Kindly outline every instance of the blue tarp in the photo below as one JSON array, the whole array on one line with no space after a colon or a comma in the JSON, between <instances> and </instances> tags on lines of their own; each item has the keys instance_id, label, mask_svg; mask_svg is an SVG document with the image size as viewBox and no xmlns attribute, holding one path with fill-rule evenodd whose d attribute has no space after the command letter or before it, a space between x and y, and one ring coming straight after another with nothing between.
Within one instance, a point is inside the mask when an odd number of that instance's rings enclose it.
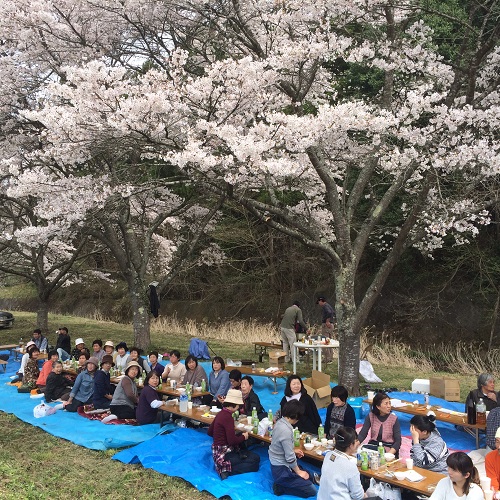
<instances>
[{"instance_id":1,"label":"blue tarp","mask_svg":"<svg viewBox=\"0 0 500 500\"><path fill-rule=\"evenodd\" d=\"M6 385L19 368L21 361L13 361L12 356L8 362L6 374L0 369L0 411L13 414L24 421L38 427L55 436L66 439L78 445L95 450L102 450L132 446L150 439L156 435L160 428L158 424L139 426L103 424L99 421L93 421L82 417L77 414L59 410L55 414L41 418L34 418L32 409L44 399L32 399L29 394L19 394L14 386ZM55 406L54 402L49 406Z\"/></svg>"},{"instance_id":2,"label":"blue tarp","mask_svg":"<svg viewBox=\"0 0 500 500\"><path fill-rule=\"evenodd\" d=\"M212 440L203 429L197 430L180 428L169 434L159 436L147 442L115 454L112 459L128 464L141 464L145 467L167 475L181 478L189 482L200 491L207 491L218 498L228 495L233 500L266 500L276 498L272 491L273 484L268 456L268 447L257 444L251 447L252 451L258 453L261 459L259 471L254 473L248 473L229 477L222 482L214 468L211 449ZM319 472L320 468L313 465L301 463L304 469ZM284 500L297 499L295 496L284 495L279 497Z\"/></svg>"}]
</instances>

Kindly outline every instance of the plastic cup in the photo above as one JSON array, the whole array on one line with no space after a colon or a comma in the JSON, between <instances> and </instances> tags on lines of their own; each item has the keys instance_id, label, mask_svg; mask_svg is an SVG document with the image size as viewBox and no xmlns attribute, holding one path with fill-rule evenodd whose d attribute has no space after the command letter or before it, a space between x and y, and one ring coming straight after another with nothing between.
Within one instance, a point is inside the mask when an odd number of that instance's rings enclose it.
<instances>
[{"instance_id":1,"label":"plastic cup","mask_svg":"<svg viewBox=\"0 0 500 500\"><path fill-rule=\"evenodd\" d=\"M251 416L247 416L246 418L248 426L249 425L253 424L252 423L252 418Z\"/></svg>"},{"instance_id":2,"label":"plastic cup","mask_svg":"<svg viewBox=\"0 0 500 500\"><path fill-rule=\"evenodd\" d=\"M174 388L175 382L176 381L172 379L168 379L170 384L170 387L173 388Z\"/></svg>"},{"instance_id":3,"label":"plastic cup","mask_svg":"<svg viewBox=\"0 0 500 500\"><path fill-rule=\"evenodd\" d=\"M193 403L194 402L190 401L188 403L188 410L191 410L193 407Z\"/></svg>"},{"instance_id":4,"label":"plastic cup","mask_svg":"<svg viewBox=\"0 0 500 500\"><path fill-rule=\"evenodd\" d=\"M412 470L413 468L413 459L409 458L407 458L406 461L406 466L408 470Z\"/></svg>"},{"instance_id":5,"label":"plastic cup","mask_svg":"<svg viewBox=\"0 0 500 500\"><path fill-rule=\"evenodd\" d=\"M494 492L491 490L488 490L484 491L484 499L487 500L493 500L493 498Z\"/></svg>"},{"instance_id":6,"label":"plastic cup","mask_svg":"<svg viewBox=\"0 0 500 500\"><path fill-rule=\"evenodd\" d=\"M367 398L368 400L372 400L374 399L374 395L375 395L374 391L368 391L367 394Z\"/></svg>"}]
</instances>

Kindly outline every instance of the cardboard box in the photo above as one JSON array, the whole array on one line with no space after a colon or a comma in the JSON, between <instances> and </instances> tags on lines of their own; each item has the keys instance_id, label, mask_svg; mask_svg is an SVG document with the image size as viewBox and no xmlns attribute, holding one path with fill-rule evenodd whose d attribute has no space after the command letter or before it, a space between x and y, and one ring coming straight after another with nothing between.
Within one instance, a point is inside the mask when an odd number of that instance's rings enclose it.
<instances>
[{"instance_id":1,"label":"cardboard box","mask_svg":"<svg viewBox=\"0 0 500 500\"><path fill-rule=\"evenodd\" d=\"M303 384L306 389L308 394L312 397L316 404L317 408L327 407L331 402L331 398L330 375L314 370L313 370L310 378L303 380Z\"/></svg>"},{"instance_id":2,"label":"cardboard box","mask_svg":"<svg viewBox=\"0 0 500 500\"><path fill-rule=\"evenodd\" d=\"M434 378L430 378L430 394L434 396L442 398L448 401L453 401L457 402L461 401L460 394L460 384L458 379L451 378L447 377L436 377Z\"/></svg>"},{"instance_id":3,"label":"cardboard box","mask_svg":"<svg viewBox=\"0 0 500 500\"><path fill-rule=\"evenodd\" d=\"M270 351L269 354L269 366L272 367L277 367L283 369L285 366L285 358L286 354L283 350L279 350L277 351Z\"/></svg>"}]
</instances>

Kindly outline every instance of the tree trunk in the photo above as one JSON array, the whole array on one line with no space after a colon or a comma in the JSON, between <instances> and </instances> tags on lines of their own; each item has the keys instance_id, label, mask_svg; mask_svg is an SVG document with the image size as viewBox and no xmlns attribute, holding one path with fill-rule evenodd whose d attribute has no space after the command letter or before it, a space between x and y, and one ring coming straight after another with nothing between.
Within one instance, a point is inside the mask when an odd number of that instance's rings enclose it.
<instances>
[{"instance_id":1,"label":"tree trunk","mask_svg":"<svg viewBox=\"0 0 500 500\"><path fill-rule=\"evenodd\" d=\"M43 334L46 335L48 332L48 324L49 302L49 298L43 298L39 297L39 300L37 310L37 328L41 329Z\"/></svg>"},{"instance_id":2,"label":"tree trunk","mask_svg":"<svg viewBox=\"0 0 500 500\"><path fill-rule=\"evenodd\" d=\"M131 300L133 319L134 345L143 350L147 350L150 345L150 328L149 305L146 300L147 299L145 286L142 284L141 280L134 280L131 284L129 281L129 295Z\"/></svg>"},{"instance_id":3,"label":"tree trunk","mask_svg":"<svg viewBox=\"0 0 500 500\"><path fill-rule=\"evenodd\" d=\"M340 347L339 348L339 384L345 386L350 395L359 395L359 370L360 348L360 332L355 330L353 326L356 318L356 306L354 296L354 280L355 274L354 265L348 264L337 273L335 278L336 290L336 311L338 331Z\"/></svg>"}]
</instances>

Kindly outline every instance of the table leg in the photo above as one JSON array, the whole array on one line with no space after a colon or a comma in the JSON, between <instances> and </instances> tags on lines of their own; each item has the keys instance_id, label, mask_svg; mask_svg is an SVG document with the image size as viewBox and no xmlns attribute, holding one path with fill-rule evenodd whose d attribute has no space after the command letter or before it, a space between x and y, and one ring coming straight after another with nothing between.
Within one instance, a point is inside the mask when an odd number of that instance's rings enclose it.
<instances>
[{"instance_id":1,"label":"table leg","mask_svg":"<svg viewBox=\"0 0 500 500\"><path fill-rule=\"evenodd\" d=\"M475 429L476 439L476 449L479 449L479 429L477 428Z\"/></svg>"},{"instance_id":2,"label":"table leg","mask_svg":"<svg viewBox=\"0 0 500 500\"><path fill-rule=\"evenodd\" d=\"M322 349L320 348L318 348L318 371L321 372L322 370Z\"/></svg>"},{"instance_id":3,"label":"table leg","mask_svg":"<svg viewBox=\"0 0 500 500\"><path fill-rule=\"evenodd\" d=\"M317 350L313 347L311 349L313 356L313 364L312 369L315 370L316 370L317 362L316 358L317 354Z\"/></svg>"},{"instance_id":4,"label":"table leg","mask_svg":"<svg viewBox=\"0 0 500 500\"><path fill-rule=\"evenodd\" d=\"M293 349L293 373L296 374L296 365L297 355L298 347L294 345L292 345Z\"/></svg>"}]
</instances>

